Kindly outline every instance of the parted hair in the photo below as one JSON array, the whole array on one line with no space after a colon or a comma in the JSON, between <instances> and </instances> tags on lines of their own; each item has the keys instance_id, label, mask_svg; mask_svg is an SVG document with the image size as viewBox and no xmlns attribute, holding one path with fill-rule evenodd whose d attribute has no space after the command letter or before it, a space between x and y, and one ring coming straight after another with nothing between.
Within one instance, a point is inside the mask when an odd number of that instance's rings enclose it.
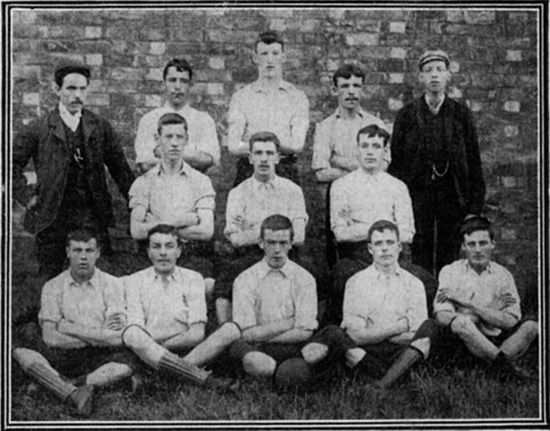
<instances>
[{"instance_id":1,"label":"parted hair","mask_svg":"<svg viewBox=\"0 0 550 431\"><path fill-rule=\"evenodd\" d=\"M188 129L187 123L185 118L180 115L176 113L166 113L160 117L157 123L158 127L157 131L159 136L162 135L162 127L166 125L182 124L187 135Z\"/></svg>"},{"instance_id":2,"label":"parted hair","mask_svg":"<svg viewBox=\"0 0 550 431\"><path fill-rule=\"evenodd\" d=\"M69 247L71 241L80 242L89 242L92 238L96 240L97 247L99 248L99 244L97 232L91 229L87 228L79 228L68 233L66 240L66 246Z\"/></svg>"},{"instance_id":3,"label":"parted hair","mask_svg":"<svg viewBox=\"0 0 550 431\"><path fill-rule=\"evenodd\" d=\"M263 44L269 45L275 43L281 44L283 52L284 50L284 42L277 32L273 31L267 31L262 33L258 36L258 37L255 43L255 50L257 50L257 47L259 43L265 43Z\"/></svg>"},{"instance_id":4,"label":"parted hair","mask_svg":"<svg viewBox=\"0 0 550 431\"><path fill-rule=\"evenodd\" d=\"M158 224L152 228L148 231L147 238L149 246L150 246L150 239L153 235L158 233L161 234L171 235L176 238L178 247L181 247L181 242L179 237L177 228L175 226L167 224Z\"/></svg>"},{"instance_id":5,"label":"parted hair","mask_svg":"<svg viewBox=\"0 0 550 431\"><path fill-rule=\"evenodd\" d=\"M338 78L348 79L353 76L361 78L363 84L364 83L365 75L364 71L357 65L353 64L344 64L337 69L333 75L332 79L334 87L337 87L338 81L337 83Z\"/></svg>"},{"instance_id":6,"label":"parted hair","mask_svg":"<svg viewBox=\"0 0 550 431\"><path fill-rule=\"evenodd\" d=\"M290 238L292 242L294 235L294 231L293 226L289 218L285 216L279 214L275 214L270 216L263 220L260 229L260 235L261 239L264 239L264 234L266 230L278 231L285 230L290 230Z\"/></svg>"},{"instance_id":7,"label":"parted hair","mask_svg":"<svg viewBox=\"0 0 550 431\"><path fill-rule=\"evenodd\" d=\"M469 217L463 221L460 232L461 237L463 240L465 235L469 235L476 231L487 231L489 234L491 240L494 240L494 233L491 222L488 218L480 215L475 215L470 217Z\"/></svg>"},{"instance_id":8,"label":"parted hair","mask_svg":"<svg viewBox=\"0 0 550 431\"><path fill-rule=\"evenodd\" d=\"M172 58L166 65L163 71L163 80L165 80L169 68L174 67L178 72L182 72L187 71L191 82L193 75L193 71L191 66L187 60L176 58Z\"/></svg>"},{"instance_id":9,"label":"parted hair","mask_svg":"<svg viewBox=\"0 0 550 431\"><path fill-rule=\"evenodd\" d=\"M375 231L382 232L385 230L389 230L395 232L398 240L400 238L399 234L399 230L398 226L394 223L388 220L378 220L372 224L368 231L367 241L370 243L371 242L372 236Z\"/></svg>"},{"instance_id":10,"label":"parted hair","mask_svg":"<svg viewBox=\"0 0 550 431\"><path fill-rule=\"evenodd\" d=\"M384 146L387 146L390 138L390 134L386 130L375 124L371 124L364 127L359 130L356 137L357 143L359 143L359 139L361 135L366 135L369 137L379 136L383 138L384 142Z\"/></svg>"},{"instance_id":11,"label":"parted hair","mask_svg":"<svg viewBox=\"0 0 550 431\"><path fill-rule=\"evenodd\" d=\"M280 142L278 138L275 134L271 132L264 131L262 132L257 132L252 135L249 139L249 148L252 153L253 147L254 142L274 142L277 152L280 153Z\"/></svg>"}]
</instances>

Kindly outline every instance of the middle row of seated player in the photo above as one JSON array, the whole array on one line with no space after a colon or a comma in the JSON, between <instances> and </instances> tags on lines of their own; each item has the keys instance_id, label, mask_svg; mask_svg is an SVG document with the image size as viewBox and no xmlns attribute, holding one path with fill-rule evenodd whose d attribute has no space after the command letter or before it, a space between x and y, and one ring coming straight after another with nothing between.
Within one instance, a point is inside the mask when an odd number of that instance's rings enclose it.
<instances>
[{"instance_id":1,"label":"middle row of seated player","mask_svg":"<svg viewBox=\"0 0 550 431\"><path fill-rule=\"evenodd\" d=\"M294 182L278 176L275 171L280 155L279 137L270 132L261 132L251 135L249 160L254 174L230 191L227 202L224 234L231 244L229 256L221 256L214 274L213 253L215 192L210 179L187 164L182 157L187 143L187 122L177 113L167 113L160 117L156 136L160 163L136 179L129 192L129 204L131 211L131 235L142 242L151 228L159 224L169 224L177 227L180 237L186 244L184 258L188 267L198 271L208 279L216 278L214 293L218 322L226 322L231 312L232 284L236 276L261 258L261 250L257 247L261 222L270 215L281 214L290 219L295 233L291 257L315 276L320 294L330 297L331 317L334 322L339 321L345 283L348 278L372 262L367 251L367 234L372 223L379 219L391 220L399 226L403 243L408 247L414 236L414 220L411 201L405 184L383 171L385 151L390 137L389 133L378 125L373 124L360 129L357 136L357 155L359 166L355 171L335 181L331 191L330 217L340 259L333 270L334 286L328 286L326 274L320 269L315 267L300 252L300 246L304 244L308 218L303 192ZM420 269L407 268L424 280Z\"/></svg>"}]
</instances>

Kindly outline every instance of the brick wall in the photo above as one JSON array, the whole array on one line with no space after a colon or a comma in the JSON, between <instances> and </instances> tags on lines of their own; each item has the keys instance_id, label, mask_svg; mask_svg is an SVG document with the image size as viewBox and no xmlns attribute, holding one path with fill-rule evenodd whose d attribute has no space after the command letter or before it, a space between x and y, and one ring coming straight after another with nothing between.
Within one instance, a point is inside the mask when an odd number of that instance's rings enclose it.
<instances>
[{"instance_id":1,"label":"brick wall","mask_svg":"<svg viewBox=\"0 0 550 431\"><path fill-rule=\"evenodd\" d=\"M252 44L259 32L270 29L282 32L287 43L286 79L305 91L310 101L311 124L306 149L300 159L301 174L311 219L308 230L310 252L320 264L323 258L323 224L324 190L316 184L310 166L314 125L334 111L337 102L330 96L330 76L341 63L353 61L367 69L364 108L392 124L398 109L421 93L416 77L416 59L427 47L440 47L451 55L453 76L450 96L466 101L474 113L479 132L485 177L488 185L486 213L495 223L498 246L497 258L515 274L520 290L535 293L537 280L538 142L538 93L537 46L539 24L537 10L446 9L428 10L400 8L379 10L366 8L359 9L180 9L12 10L12 65L14 131L19 129L57 103L51 84L54 65L59 57L73 57L83 60L93 68L89 104L94 111L110 119L119 133L128 158L134 164L133 141L139 118L161 102L162 67L171 57L187 57L196 71L192 105L208 112L215 119L221 143L225 144L227 128L227 111L231 94L257 77L251 57ZM218 193L216 219L217 234L223 227L226 195L233 180L235 159L224 148L221 167L211 175ZM118 195L116 209L120 227L115 234L123 239L119 246L124 246L128 219L124 202Z\"/></svg>"}]
</instances>

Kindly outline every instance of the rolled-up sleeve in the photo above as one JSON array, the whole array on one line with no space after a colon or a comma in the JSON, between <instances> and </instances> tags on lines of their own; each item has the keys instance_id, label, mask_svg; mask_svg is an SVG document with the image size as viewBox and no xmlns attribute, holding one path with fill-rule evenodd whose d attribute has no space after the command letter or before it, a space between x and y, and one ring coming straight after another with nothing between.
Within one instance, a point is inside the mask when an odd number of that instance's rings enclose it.
<instances>
[{"instance_id":1,"label":"rolled-up sleeve","mask_svg":"<svg viewBox=\"0 0 550 431\"><path fill-rule=\"evenodd\" d=\"M145 317L141 299L140 280L132 276L127 276L122 279L124 285L127 303L127 319L128 325L134 324L145 327Z\"/></svg>"},{"instance_id":2,"label":"rolled-up sleeve","mask_svg":"<svg viewBox=\"0 0 550 431\"><path fill-rule=\"evenodd\" d=\"M413 211L411 198L407 187L404 183L400 183L396 189L395 210L395 220L397 225L398 225L401 241L405 243L412 243L415 232Z\"/></svg>"},{"instance_id":3,"label":"rolled-up sleeve","mask_svg":"<svg viewBox=\"0 0 550 431\"><path fill-rule=\"evenodd\" d=\"M364 330L367 326L367 320L364 315L364 305L360 293L360 280L356 277L351 277L346 284L343 306L343 320L341 324L341 327L346 330Z\"/></svg>"},{"instance_id":4,"label":"rolled-up sleeve","mask_svg":"<svg viewBox=\"0 0 550 431\"><path fill-rule=\"evenodd\" d=\"M148 183L145 180L143 176L136 178L129 191L129 208L132 209L136 208L138 206L143 206L148 209L150 200Z\"/></svg>"},{"instance_id":5,"label":"rolled-up sleeve","mask_svg":"<svg viewBox=\"0 0 550 431\"><path fill-rule=\"evenodd\" d=\"M245 273L238 276L234 283L233 290L233 321L239 325L242 330L249 328L258 324L254 304L254 298L249 285L254 281L249 278L248 274Z\"/></svg>"},{"instance_id":6,"label":"rolled-up sleeve","mask_svg":"<svg viewBox=\"0 0 550 431\"><path fill-rule=\"evenodd\" d=\"M295 310L295 328L314 331L318 328L317 313L317 295L315 279L309 273L304 273L297 276L295 282L295 287L298 291L296 297Z\"/></svg>"},{"instance_id":7,"label":"rolled-up sleeve","mask_svg":"<svg viewBox=\"0 0 550 431\"><path fill-rule=\"evenodd\" d=\"M441 311L445 311L456 312L456 308L452 302L448 300L443 302L440 298L440 291L443 289L449 289L454 290L454 282L453 284L454 275L452 272L451 267L447 266L442 269L439 275L439 285L438 290L435 297L433 305L433 309L434 315Z\"/></svg>"},{"instance_id":8,"label":"rolled-up sleeve","mask_svg":"<svg viewBox=\"0 0 550 431\"><path fill-rule=\"evenodd\" d=\"M59 286L51 282L44 284L41 295L41 306L39 314L39 321L42 326L43 321L59 322L63 317L61 309L61 290Z\"/></svg>"},{"instance_id":9,"label":"rolled-up sleeve","mask_svg":"<svg viewBox=\"0 0 550 431\"><path fill-rule=\"evenodd\" d=\"M326 120L316 125L314 136L313 147L312 166L312 170L315 171L322 169L327 169L331 167L330 160L332 151L331 146L331 132L330 127L333 123Z\"/></svg>"},{"instance_id":10,"label":"rolled-up sleeve","mask_svg":"<svg viewBox=\"0 0 550 431\"><path fill-rule=\"evenodd\" d=\"M188 319L188 326L191 326L196 323L207 323L207 310L205 296L205 283L203 277L197 274L189 282L188 305L189 310Z\"/></svg>"}]
</instances>

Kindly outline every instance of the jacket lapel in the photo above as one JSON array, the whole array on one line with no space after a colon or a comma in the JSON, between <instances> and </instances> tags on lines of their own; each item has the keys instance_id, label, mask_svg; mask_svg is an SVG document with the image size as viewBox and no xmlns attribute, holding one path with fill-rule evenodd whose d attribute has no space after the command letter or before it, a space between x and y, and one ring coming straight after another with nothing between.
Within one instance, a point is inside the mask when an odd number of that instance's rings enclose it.
<instances>
[{"instance_id":1,"label":"jacket lapel","mask_svg":"<svg viewBox=\"0 0 550 431\"><path fill-rule=\"evenodd\" d=\"M65 131L59 112L57 107L52 113L50 117L50 127L53 131L53 135L57 138L57 141L61 143L65 149L69 150L69 148Z\"/></svg>"}]
</instances>

